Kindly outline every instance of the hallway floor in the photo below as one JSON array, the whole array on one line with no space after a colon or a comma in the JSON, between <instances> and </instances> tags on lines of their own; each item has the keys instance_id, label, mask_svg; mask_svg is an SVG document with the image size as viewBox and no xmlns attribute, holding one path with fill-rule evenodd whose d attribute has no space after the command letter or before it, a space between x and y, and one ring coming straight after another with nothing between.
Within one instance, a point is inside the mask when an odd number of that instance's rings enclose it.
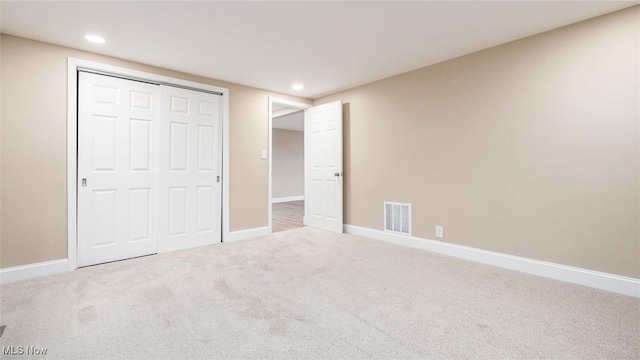
<instances>
[{"instance_id":1,"label":"hallway floor","mask_svg":"<svg viewBox=\"0 0 640 360\"><path fill-rule=\"evenodd\" d=\"M304 200L299 201L276 203L272 204L272 231L276 232L288 230L303 227L304 205Z\"/></svg>"}]
</instances>

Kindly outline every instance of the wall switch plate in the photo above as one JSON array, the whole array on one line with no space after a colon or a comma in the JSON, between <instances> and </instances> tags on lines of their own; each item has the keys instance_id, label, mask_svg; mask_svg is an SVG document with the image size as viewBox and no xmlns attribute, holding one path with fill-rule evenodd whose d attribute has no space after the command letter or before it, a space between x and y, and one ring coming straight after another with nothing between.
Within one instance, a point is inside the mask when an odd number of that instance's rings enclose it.
<instances>
[{"instance_id":1,"label":"wall switch plate","mask_svg":"<svg viewBox=\"0 0 640 360\"><path fill-rule=\"evenodd\" d=\"M443 226L435 226L435 234L437 238L443 238Z\"/></svg>"},{"instance_id":2,"label":"wall switch plate","mask_svg":"<svg viewBox=\"0 0 640 360\"><path fill-rule=\"evenodd\" d=\"M267 150L261 150L261 159L267 159Z\"/></svg>"}]
</instances>

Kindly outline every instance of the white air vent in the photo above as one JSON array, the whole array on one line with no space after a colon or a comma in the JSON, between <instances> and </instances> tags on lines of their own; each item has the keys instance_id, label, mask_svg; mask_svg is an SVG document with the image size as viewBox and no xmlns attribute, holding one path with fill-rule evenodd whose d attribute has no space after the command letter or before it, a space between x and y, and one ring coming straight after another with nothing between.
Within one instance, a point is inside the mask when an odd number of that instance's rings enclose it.
<instances>
[{"instance_id":1,"label":"white air vent","mask_svg":"<svg viewBox=\"0 0 640 360\"><path fill-rule=\"evenodd\" d=\"M385 223L384 226L385 231L399 233L405 235L411 235L411 204L392 202L384 202Z\"/></svg>"}]
</instances>

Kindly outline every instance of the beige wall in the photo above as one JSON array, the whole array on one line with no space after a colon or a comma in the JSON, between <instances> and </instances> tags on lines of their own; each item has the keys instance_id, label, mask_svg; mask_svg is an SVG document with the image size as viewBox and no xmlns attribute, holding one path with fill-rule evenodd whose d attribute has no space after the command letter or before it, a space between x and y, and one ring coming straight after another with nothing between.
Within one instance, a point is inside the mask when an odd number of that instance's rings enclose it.
<instances>
[{"instance_id":1,"label":"beige wall","mask_svg":"<svg viewBox=\"0 0 640 360\"><path fill-rule=\"evenodd\" d=\"M434 225L444 225L444 241L494 251L632 277L640 279L639 108L639 7L619 12L424 68L316 100L314 106L340 98L345 103L345 223L376 229L383 228L383 200L413 203L413 236L434 239Z\"/></svg>"},{"instance_id":2,"label":"beige wall","mask_svg":"<svg viewBox=\"0 0 640 360\"><path fill-rule=\"evenodd\" d=\"M304 132L279 129L273 129L272 138L272 197L277 198L297 196L304 196Z\"/></svg>"},{"instance_id":3,"label":"beige wall","mask_svg":"<svg viewBox=\"0 0 640 360\"><path fill-rule=\"evenodd\" d=\"M235 230L267 226L268 186L268 163L260 158L260 150L268 148L268 96L275 96L309 104L309 100L272 93L262 90L157 68L3 34L1 38L2 115L1 128L1 217L0 268L8 267L63 258L67 258L66 157L67 56L224 87L230 89L230 229Z\"/></svg>"}]
</instances>

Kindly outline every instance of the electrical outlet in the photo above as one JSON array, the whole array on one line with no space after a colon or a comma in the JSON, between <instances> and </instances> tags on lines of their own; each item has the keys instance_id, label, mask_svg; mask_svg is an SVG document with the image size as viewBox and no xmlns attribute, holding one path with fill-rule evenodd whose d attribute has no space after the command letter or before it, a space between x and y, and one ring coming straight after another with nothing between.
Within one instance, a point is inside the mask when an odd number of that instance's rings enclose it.
<instances>
[{"instance_id":1,"label":"electrical outlet","mask_svg":"<svg viewBox=\"0 0 640 360\"><path fill-rule=\"evenodd\" d=\"M435 226L435 236L438 238L443 238L443 226Z\"/></svg>"},{"instance_id":2,"label":"electrical outlet","mask_svg":"<svg viewBox=\"0 0 640 360\"><path fill-rule=\"evenodd\" d=\"M267 159L267 150L261 150L261 159Z\"/></svg>"}]
</instances>

